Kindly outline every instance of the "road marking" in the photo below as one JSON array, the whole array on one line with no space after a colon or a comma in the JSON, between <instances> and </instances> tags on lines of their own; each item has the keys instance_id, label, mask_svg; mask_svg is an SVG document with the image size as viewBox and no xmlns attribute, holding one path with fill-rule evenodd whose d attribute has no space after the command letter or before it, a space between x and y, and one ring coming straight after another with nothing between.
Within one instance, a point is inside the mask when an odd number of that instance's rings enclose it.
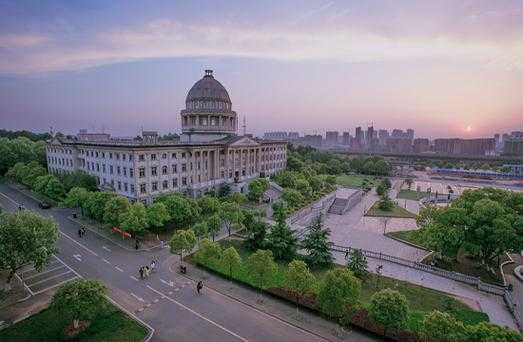
<instances>
[{"instance_id":1,"label":"road marking","mask_svg":"<svg viewBox=\"0 0 523 342\"><path fill-rule=\"evenodd\" d=\"M138 281L138 279L136 277L132 276L129 277L136 281Z\"/></svg>"},{"instance_id":2,"label":"road marking","mask_svg":"<svg viewBox=\"0 0 523 342\"><path fill-rule=\"evenodd\" d=\"M78 261L81 262L82 260L81 256L80 254L76 254L72 256Z\"/></svg>"},{"instance_id":3,"label":"road marking","mask_svg":"<svg viewBox=\"0 0 523 342\"><path fill-rule=\"evenodd\" d=\"M143 298L138 296L131 292L130 294L136 299L141 302L144 302L144 299Z\"/></svg>"},{"instance_id":4,"label":"road marking","mask_svg":"<svg viewBox=\"0 0 523 342\"><path fill-rule=\"evenodd\" d=\"M160 278L160 281L166 285L172 287L174 286L174 284L172 280L171 281L167 281L163 279Z\"/></svg>"},{"instance_id":5,"label":"road marking","mask_svg":"<svg viewBox=\"0 0 523 342\"><path fill-rule=\"evenodd\" d=\"M36 292L34 292L35 295L38 294L42 293L49 290L62 285L76 278L78 278L79 277L75 275L73 278L67 279L63 281L46 288Z\"/></svg>"},{"instance_id":6,"label":"road marking","mask_svg":"<svg viewBox=\"0 0 523 342\"><path fill-rule=\"evenodd\" d=\"M13 199L6 195L2 192L0 192L0 196L1 195L6 198L13 203L18 206L21 205Z\"/></svg>"},{"instance_id":7,"label":"road marking","mask_svg":"<svg viewBox=\"0 0 523 342\"><path fill-rule=\"evenodd\" d=\"M74 239L67 234L60 230L60 234L61 234L69 239L95 256L98 256L98 254L85 246Z\"/></svg>"},{"instance_id":8,"label":"road marking","mask_svg":"<svg viewBox=\"0 0 523 342\"><path fill-rule=\"evenodd\" d=\"M110 263L107 259L103 258L102 257L103 262L108 263L106 264L110 264Z\"/></svg>"},{"instance_id":9,"label":"road marking","mask_svg":"<svg viewBox=\"0 0 523 342\"><path fill-rule=\"evenodd\" d=\"M102 245L102 249L107 250L105 251L111 252L111 249L107 248L109 247L103 246Z\"/></svg>"},{"instance_id":10,"label":"road marking","mask_svg":"<svg viewBox=\"0 0 523 342\"><path fill-rule=\"evenodd\" d=\"M58 277L72 272L69 270L67 270L67 271L51 277L43 279L43 280L30 284L28 284L29 287L33 287L33 286L41 283Z\"/></svg>"},{"instance_id":11,"label":"road marking","mask_svg":"<svg viewBox=\"0 0 523 342\"><path fill-rule=\"evenodd\" d=\"M154 303L158 303L159 299L154 299L153 301Z\"/></svg>"},{"instance_id":12,"label":"road marking","mask_svg":"<svg viewBox=\"0 0 523 342\"><path fill-rule=\"evenodd\" d=\"M233 336L245 342L248 342L248 340L235 333L219 324L205 317L199 313L195 311L181 303L173 299L148 285L146 285L150 290L156 293L162 297L185 309L190 312L202 319L215 326L219 328Z\"/></svg>"},{"instance_id":13,"label":"road marking","mask_svg":"<svg viewBox=\"0 0 523 342\"><path fill-rule=\"evenodd\" d=\"M116 269L121 272L123 272L125 271L117 266L115 266Z\"/></svg>"},{"instance_id":14,"label":"road marking","mask_svg":"<svg viewBox=\"0 0 523 342\"><path fill-rule=\"evenodd\" d=\"M55 270L57 270L64 267L65 266L61 265L55 268L50 269L46 269L46 271L43 271L34 275L27 277L23 277L24 281L28 280L43 274L51 272Z\"/></svg>"}]
</instances>

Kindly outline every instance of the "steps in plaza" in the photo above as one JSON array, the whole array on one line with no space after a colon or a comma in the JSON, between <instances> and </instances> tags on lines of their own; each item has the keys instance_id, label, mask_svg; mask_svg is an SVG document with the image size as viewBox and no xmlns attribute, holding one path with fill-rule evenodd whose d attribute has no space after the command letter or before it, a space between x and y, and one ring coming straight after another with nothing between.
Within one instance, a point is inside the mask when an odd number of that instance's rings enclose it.
<instances>
[{"instance_id":1,"label":"steps in plaza","mask_svg":"<svg viewBox=\"0 0 523 342\"><path fill-rule=\"evenodd\" d=\"M339 198L337 197L332 204L328 211L328 213L340 215L344 214L347 208L349 203L349 199L345 198Z\"/></svg>"}]
</instances>

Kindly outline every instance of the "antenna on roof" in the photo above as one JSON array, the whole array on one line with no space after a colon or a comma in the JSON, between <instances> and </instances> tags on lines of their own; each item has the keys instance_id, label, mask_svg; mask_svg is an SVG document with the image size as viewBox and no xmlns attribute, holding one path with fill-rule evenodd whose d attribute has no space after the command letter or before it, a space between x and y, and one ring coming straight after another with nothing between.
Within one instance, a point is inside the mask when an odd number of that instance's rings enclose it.
<instances>
[{"instance_id":1,"label":"antenna on roof","mask_svg":"<svg viewBox=\"0 0 523 342\"><path fill-rule=\"evenodd\" d=\"M244 114L243 119L243 127L242 125L243 130L243 134L245 137L246 133L246 117Z\"/></svg>"}]
</instances>

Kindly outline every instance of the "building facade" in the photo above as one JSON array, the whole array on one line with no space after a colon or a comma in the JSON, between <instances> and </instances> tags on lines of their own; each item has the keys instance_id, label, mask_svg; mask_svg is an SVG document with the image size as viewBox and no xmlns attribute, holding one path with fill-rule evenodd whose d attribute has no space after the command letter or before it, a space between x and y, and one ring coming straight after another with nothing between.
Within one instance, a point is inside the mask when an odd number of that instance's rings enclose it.
<instances>
[{"instance_id":1,"label":"building facade","mask_svg":"<svg viewBox=\"0 0 523 342\"><path fill-rule=\"evenodd\" d=\"M130 199L149 203L162 194L173 192L185 192L195 197L211 190L216 190L224 184L229 184L234 191L246 191L249 182L258 177L266 177L286 169L287 147L285 142L253 139L249 136L236 136L236 113L231 110L232 104L225 89L212 75L212 71L206 70L204 78L196 83L198 91L190 90L186 100L186 109L181 111L182 121L182 134L179 141L162 141L152 132L143 135L141 139L135 139L131 141L120 141L116 139L96 140L64 139L55 138L49 141L47 147L48 168L50 173L68 173L79 170L95 176L101 189L115 192Z\"/></svg>"}]
</instances>

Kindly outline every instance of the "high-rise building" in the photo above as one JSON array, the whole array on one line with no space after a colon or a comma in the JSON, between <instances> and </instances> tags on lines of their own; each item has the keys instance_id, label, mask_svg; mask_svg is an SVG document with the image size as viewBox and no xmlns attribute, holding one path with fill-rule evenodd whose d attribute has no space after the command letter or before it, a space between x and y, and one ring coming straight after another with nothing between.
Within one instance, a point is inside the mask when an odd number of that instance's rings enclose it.
<instances>
[{"instance_id":1,"label":"high-rise building","mask_svg":"<svg viewBox=\"0 0 523 342\"><path fill-rule=\"evenodd\" d=\"M326 134L326 145L329 146L333 146L338 145L339 133L338 131L327 131Z\"/></svg>"},{"instance_id":2,"label":"high-rise building","mask_svg":"<svg viewBox=\"0 0 523 342\"><path fill-rule=\"evenodd\" d=\"M299 138L300 137L298 132L288 132L288 136L287 134L288 140L292 141L294 140L298 140Z\"/></svg>"},{"instance_id":3,"label":"high-rise building","mask_svg":"<svg viewBox=\"0 0 523 342\"><path fill-rule=\"evenodd\" d=\"M378 132L378 134L379 144L383 146L386 145L386 141L389 137L389 133L388 130L384 129L380 129Z\"/></svg>"},{"instance_id":4,"label":"high-rise building","mask_svg":"<svg viewBox=\"0 0 523 342\"><path fill-rule=\"evenodd\" d=\"M353 146L354 147L357 149L361 149L363 147L364 143L364 134L361 127L356 127L355 132L355 140Z\"/></svg>"},{"instance_id":5,"label":"high-rise building","mask_svg":"<svg viewBox=\"0 0 523 342\"><path fill-rule=\"evenodd\" d=\"M452 139L436 139L434 145L434 151L438 153L446 154L461 155L475 155L480 156L493 154L495 150L495 140L492 138L470 139L450 138Z\"/></svg>"},{"instance_id":6,"label":"high-rise building","mask_svg":"<svg viewBox=\"0 0 523 342\"><path fill-rule=\"evenodd\" d=\"M515 137L513 138L508 138L505 142L503 149L503 154L509 156L523 156L523 138L519 138Z\"/></svg>"},{"instance_id":7,"label":"high-rise building","mask_svg":"<svg viewBox=\"0 0 523 342\"><path fill-rule=\"evenodd\" d=\"M365 138L365 144L370 147L372 145L372 141L374 134L374 130L373 126L369 126L367 129L366 135Z\"/></svg>"},{"instance_id":8,"label":"high-rise building","mask_svg":"<svg viewBox=\"0 0 523 342\"><path fill-rule=\"evenodd\" d=\"M414 140L414 130L412 129L407 129L406 134L406 138L408 138L412 140L413 138Z\"/></svg>"},{"instance_id":9,"label":"high-rise building","mask_svg":"<svg viewBox=\"0 0 523 342\"><path fill-rule=\"evenodd\" d=\"M287 132L281 131L272 131L270 132L265 132L264 135L264 139L271 140L287 140L288 138Z\"/></svg>"},{"instance_id":10,"label":"high-rise building","mask_svg":"<svg viewBox=\"0 0 523 342\"><path fill-rule=\"evenodd\" d=\"M322 135L316 134L318 135L303 135L305 136L301 139L300 139L303 145L315 147L321 147L323 138Z\"/></svg>"},{"instance_id":11,"label":"high-rise building","mask_svg":"<svg viewBox=\"0 0 523 342\"><path fill-rule=\"evenodd\" d=\"M350 146L351 144L351 137L350 132L343 132L342 137L342 145L346 146Z\"/></svg>"},{"instance_id":12,"label":"high-rise building","mask_svg":"<svg viewBox=\"0 0 523 342\"><path fill-rule=\"evenodd\" d=\"M430 151L430 144L429 139L425 138L417 138L413 140L413 152L416 153L422 153Z\"/></svg>"}]
</instances>

